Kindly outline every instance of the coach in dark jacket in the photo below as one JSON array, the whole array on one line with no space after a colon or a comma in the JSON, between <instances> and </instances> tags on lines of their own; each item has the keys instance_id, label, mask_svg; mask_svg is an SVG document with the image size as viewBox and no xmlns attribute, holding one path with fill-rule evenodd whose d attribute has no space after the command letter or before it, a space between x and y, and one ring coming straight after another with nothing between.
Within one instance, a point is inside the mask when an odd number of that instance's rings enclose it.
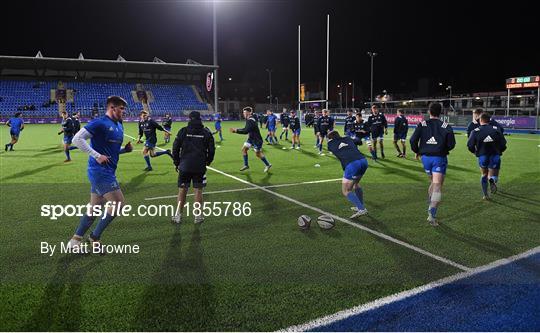
<instances>
[{"instance_id":1,"label":"coach in dark jacket","mask_svg":"<svg viewBox=\"0 0 540 333\"><path fill-rule=\"evenodd\" d=\"M179 174L178 181L179 192L178 197L178 208L176 214L173 218L174 223L181 223L182 209L186 201L187 192L192 182L194 188L195 202L201 204L200 208L202 208L202 189L206 186L206 167L210 165L214 159L215 147L213 136L210 130L204 127L199 112L194 111L189 114L189 121L187 126L179 130L174 142L172 151L174 163ZM195 217L195 223L200 223L204 221L204 217L200 215Z\"/></svg>"}]
</instances>

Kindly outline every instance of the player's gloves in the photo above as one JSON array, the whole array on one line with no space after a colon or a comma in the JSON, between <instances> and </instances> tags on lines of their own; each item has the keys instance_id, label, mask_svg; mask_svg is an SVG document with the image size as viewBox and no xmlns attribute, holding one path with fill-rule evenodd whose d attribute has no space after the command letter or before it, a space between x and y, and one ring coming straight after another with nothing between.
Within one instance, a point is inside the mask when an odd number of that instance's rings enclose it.
<instances>
[{"instance_id":1,"label":"player's gloves","mask_svg":"<svg viewBox=\"0 0 540 333\"><path fill-rule=\"evenodd\" d=\"M133 147L130 140L124 147L125 152L131 152L133 151Z\"/></svg>"}]
</instances>

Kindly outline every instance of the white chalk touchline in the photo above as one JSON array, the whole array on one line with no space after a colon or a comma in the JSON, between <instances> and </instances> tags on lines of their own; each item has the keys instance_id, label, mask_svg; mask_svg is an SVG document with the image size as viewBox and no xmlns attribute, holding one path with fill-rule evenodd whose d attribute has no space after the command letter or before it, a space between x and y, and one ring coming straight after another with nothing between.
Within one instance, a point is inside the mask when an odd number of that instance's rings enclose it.
<instances>
[{"instance_id":1,"label":"white chalk touchline","mask_svg":"<svg viewBox=\"0 0 540 333\"><path fill-rule=\"evenodd\" d=\"M299 201L284 195L270 190L266 188L252 183L219 170L212 167L206 167L208 169L240 182L278 197L322 214L330 216L336 220L340 221L354 227L370 233L378 237L389 241L410 249L414 251L436 260L464 271L469 271L471 268L455 262L449 259L439 256L415 246L364 226L353 222L349 220L322 210ZM125 134L125 135L134 139L133 137ZM157 148L163 150L162 148L156 147Z\"/></svg>"},{"instance_id":2,"label":"white chalk touchline","mask_svg":"<svg viewBox=\"0 0 540 333\"><path fill-rule=\"evenodd\" d=\"M469 271L456 274L415 288L375 300L371 302L338 312L334 314L316 319L300 325L291 326L279 331L308 331L321 326L325 326L340 320L372 310L419 294L472 276L516 261L536 254L540 252L540 246L523 253L506 258L498 260L483 266L477 267Z\"/></svg>"},{"instance_id":3,"label":"white chalk touchline","mask_svg":"<svg viewBox=\"0 0 540 333\"><path fill-rule=\"evenodd\" d=\"M302 185L311 184L331 182L340 181L341 177L336 179L328 179L324 180L310 181L295 183L278 184L274 185L263 186L261 187L268 188L272 188L285 187ZM256 190L259 188L251 187L236 189L222 190L216 191L204 192L205 195L210 194L227 193L232 192L236 192L250 190ZM178 195L168 195L170 196L153 197L144 199L147 201L163 199L176 198ZM192 196L195 194L188 194L188 196Z\"/></svg>"}]
</instances>

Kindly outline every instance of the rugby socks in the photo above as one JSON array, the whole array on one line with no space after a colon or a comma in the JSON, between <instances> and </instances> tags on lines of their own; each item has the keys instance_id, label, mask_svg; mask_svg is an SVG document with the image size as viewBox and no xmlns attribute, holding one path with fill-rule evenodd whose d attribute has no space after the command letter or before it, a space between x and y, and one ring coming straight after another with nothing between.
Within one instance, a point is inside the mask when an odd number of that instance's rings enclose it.
<instances>
[{"instance_id":1,"label":"rugby socks","mask_svg":"<svg viewBox=\"0 0 540 333\"><path fill-rule=\"evenodd\" d=\"M269 140L269 135L268 133L265 139L265 141L269 142L268 138Z\"/></svg>"},{"instance_id":2,"label":"rugby socks","mask_svg":"<svg viewBox=\"0 0 540 333\"><path fill-rule=\"evenodd\" d=\"M270 164L266 158L265 156L261 158L262 162L267 166L271 165ZM247 160L247 155L245 159Z\"/></svg>"},{"instance_id":3,"label":"rugby socks","mask_svg":"<svg viewBox=\"0 0 540 333\"><path fill-rule=\"evenodd\" d=\"M219 136L221 141L223 141L222 131L219 131Z\"/></svg>"},{"instance_id":4,"label":"rugby socks","mask_svg":"<svg viewBox=\"0 0 540 333\"><path fill-rule=\"evenodd\" d=\"M167 154L169 152L165 151L159 151L161 152L156 152L155 154L155 158L156 157Z\"/></svg>"},{"instance_id":5,"label":"rugby socks","mask_svg":"<svg viewBox=\"0 0 540 333\"><path fill-rule=\"evenodd\" d=\"M497 183L498 181L498 176L491 176L490 179L492 179L494 183Z\"/></svg>"},{"instance_id":6,"label":"rugby socks","mask_svg":"<svg viewBox=\"0 0 540 333\"><path fill-rule=\"evenodd\" d=\"M428 209L429 212L434 219L436 216L437 211L437 207L429 205L431 206Z\"/></svg>"},{"instance_id":7,"label":"rugby socks","mask_svg":"<svg viewBox=\"0 0 540 333\"><path fill-rule=\"evenodd\" d=\"M354 190L354 191L356 195L362 204L364 203L363 194L363 189L360 187L359 187Z\"/></svg>"},{"instance_id":8,"label":"rugby socks","mask_svg":"<svg viewBox=\"0 0 540 333\"><path fill-rule=\"evenodd\" d=\"M244 166L248 166L248 155L243 155L244 165Z\"/></svg>"},{"instance_id":9,"label":"rugby socks","mask_svg":"<svg viewBox=\"0 0 540 333\"><path fill-rule=\"evenodd\" d=\"M144 156L144 161L145 159L148 168L152 168L150 161L150 156L146 155L148 156Z\"/></svg>"},{"instance_id":10,"label":"rugby socks","mask_svg":"<svg viewBox=\"0 0 540 333\"><path fill-rule=\"evenodd\" d=\"M486 176L482 176L481 179L481 183L482 191L484 196L488 196L488 177Z\"/></svg>"},{"instance_id":11,"label":"rugby socks","mask_svg":"<svg viewBox=\"0 0 540 333\"><path fill-rule=\"evenodd\" d=\"M101 219L100 220L98 224L90 236L92 239L99 240L101 237L102 232L103 232L112 221L115 217L107 213L106 216Z\"/></svg>"},{"instance_id":12,"label":"rugby socks","mask_svg":"<svg viewBox=\"0 0 540 333\"><path fill-rule=\"evenodd\" d=\"M67 161L68 160L70 160L70 151L69 149L65 149L65 153Z\"/></svg>"},{"instance_id":13,"label":"rugby socks","mask_svg":"<svg viewBox=\"0 0 540 333\"><path fill-rule=\"evenodd\" d=\"M358 197L355 192L349 192L347 195L347 199L352 203L360 210L364 210L364 206L363 204Z\"/></svg>"},{"instance_id":14,"label":"rugby socks","mask_svg":"<svg viewBox=\"0 0 540 333\"><path fill-rule=\"evenodd\" d=\"M86 214L81 217L78 228L76 229L75 234L78 236L83 237L86 232L90 227L91 226L93 221L90 216L89 218Z\"/></svg>"},{"instance_id":15,"label":"rugby socks","mask_svg":"<svg viewBox=\"0 0 540 333\"><path fill-rule=\"evenodd\" d=\"M377 155L376 150L372 149L370 152L373 159L377 159Z\"/></svg>"}]
</instances>

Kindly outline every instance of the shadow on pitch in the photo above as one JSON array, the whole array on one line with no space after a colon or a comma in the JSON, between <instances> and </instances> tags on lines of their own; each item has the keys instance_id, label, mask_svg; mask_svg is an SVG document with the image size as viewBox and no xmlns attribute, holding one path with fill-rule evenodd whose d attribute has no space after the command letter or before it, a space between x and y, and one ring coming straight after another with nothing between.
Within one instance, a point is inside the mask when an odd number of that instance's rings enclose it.
<instances>
[{"instance_id":1,"label":"shadow on pitch","mask_svg":"<svg viewBox=\"0 0 540 333\"><path fill-rule=\"evenodd\" d=\"M384 167L380 169L385 173L388 174L393 174L400 175L415 181L424 181L425 179L426 178L422 175L410 172L402 165L394 161L390 162L390 160L386 160L382 161L378 160L379 161L375 162ZM402 168L398 168L389 166L388 163L393 163L398 164L403 167Z\"/></svg>"},{"instance_id":2,"label":"shadow on pitch","mask_svg":"<svg viewBox=\"0 0 540 333\"><path fill-rule=\"evenodd\" d=\"M498 205L506 207L511 210L514 211L520 211L528 214L533 216L535 218L533 219L528 219L531 221L538 223L540 222L540 211L534 211L526 209L519 207L513 206L509 204L504 202L504 199L500 201L498 200L493 199L493 196L490 201L490 202L495 204ZM531 205L538 207L538 204L528 203L530 202L525 202L526 204ZM506 200L508 200L507 197ZM511 199L514 200L516 199Z\"/></svg>"},{"instance_id":3,"label":"shadow on pitch","mask_svg":"<svg viewBox=\"0 0 540 333\"><path fill-rule=\"evenodd\" d=\"M521 196L511 193L499 190L498 189L497 195L499 195L512 200L520 201L526 204L531 204L536 205L540 204L540 200L536 200L531 198Z\"/></svg>"},{"instance_id":4,"label":"shadow on pitch","mask_svg":"<svg viewBox=\"0 0 540 333\"><path fill-rule=\"evenodd\" d=\"M169 244L169 249L162 264L154 274L151 284L147 287L142 296L136 314L136 318L132 329L139 331L206 331L212 328L216 302L213 289L208 278L204 262L200 231L198 226L194 226L187 252L182 257L181 246L181 226L175 226L175 230Z\"/></svg>"},{"instance_id":5,"label":"shadow on pitch","mask_svg":"<svg viewBox=\"0 0 540 333\"><path fill-rule=\"evenodd\" d=\"M457 231L451 228L447 224L441 223L438 227L434 228L435 231L448 237L464 243L481 251L503 257L507 257L513 255L514 253L511 249L500 244L468 234Z\"/></svg>"},{"instance_id":6,"label":"shadow on pitch","mask_svg":"<svg viewBox=\"0 0 540 333\"><path fill-rule=\"evenodd\" d=\"M62 163L57 162L55 163L50 164L37 168L36 168L29 170L22 171L9 176L5 177L1 179L0 180L4 181L13 179L17 179L36 174L45 171L49 170L49 169L65 165L67 165Z\"/></svg>"},{"instance_id":7,"label":"shadow on pitch","mask_svg":"<svg viewBox=\"0 0 540 333\"><path fill-rule=\"evenodd\" d=\"M75 262L88 257L81 255L66 255L58 261L55 273L50 280L45 289L39 305L27 322L24 325L23 331L49 331L53 330L62 331L79 331L81 319L81 293L84 277L90 269L94 269L98 263L88 263L81 267L71 267Z\"/></svg>"},{"instance_id":8,"label":"shadow on pitch","mask_svg":"<svg viewBox=\"0 0 540 333\"><path fill-rule=\"evenodd\" d=\"M122 190L130 194L136 193L140 191L142 189L141 186L146 180L147 177L156 176L162 176L167 174L169 172L154 173L154 171L150 171L152 172L143 172L140 174L132 178L127 182L122 184Z\"/></svg>"}]
</instances>

